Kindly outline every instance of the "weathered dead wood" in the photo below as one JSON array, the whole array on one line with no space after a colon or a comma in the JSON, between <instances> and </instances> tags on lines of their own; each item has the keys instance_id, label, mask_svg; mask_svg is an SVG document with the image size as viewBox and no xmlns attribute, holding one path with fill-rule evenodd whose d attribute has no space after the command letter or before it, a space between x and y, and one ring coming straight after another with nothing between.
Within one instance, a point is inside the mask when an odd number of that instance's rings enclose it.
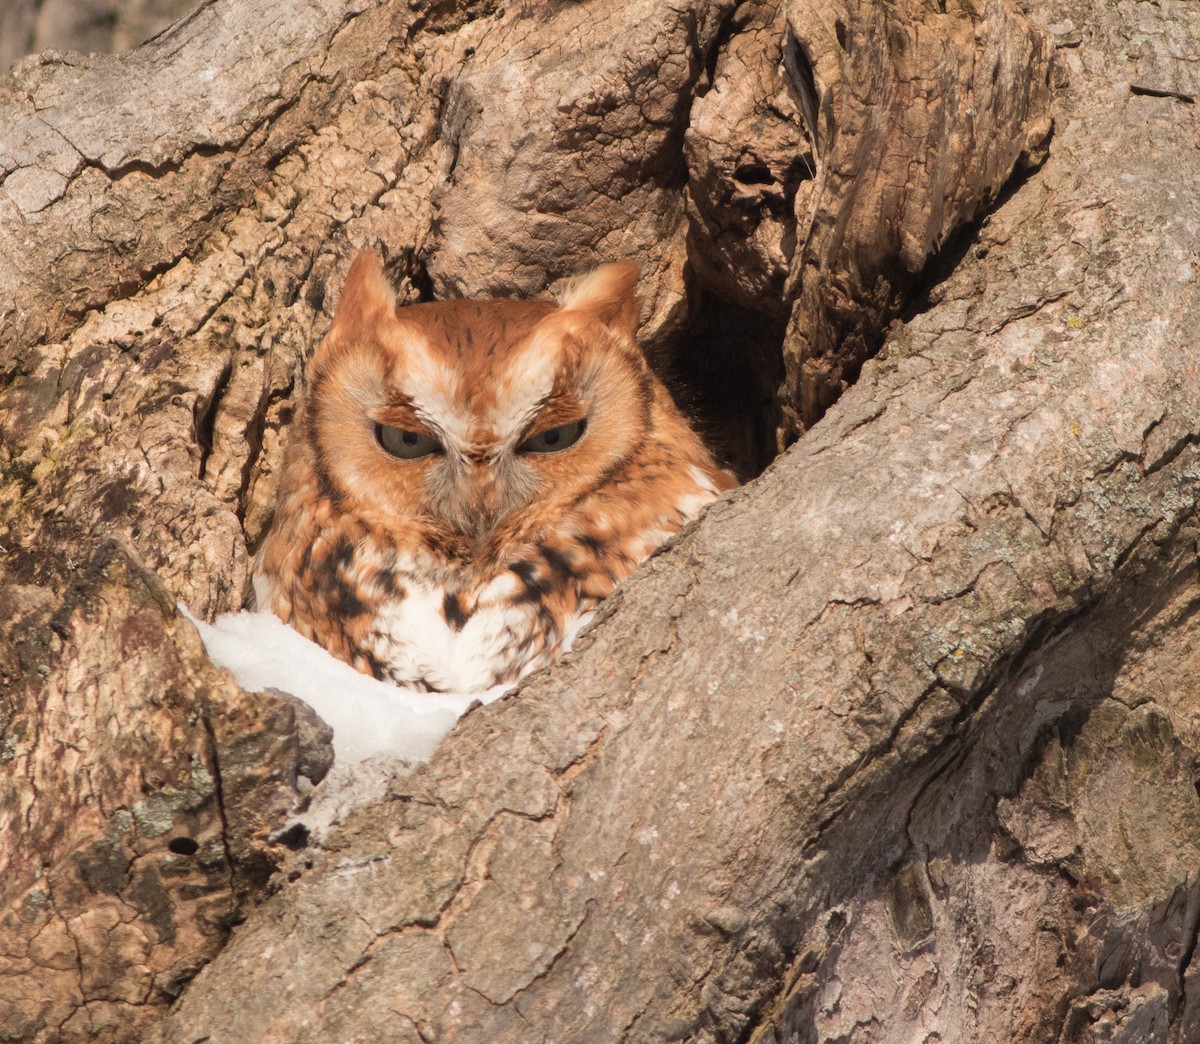
<instances>
[{"instance_id":1,"label":"weathered dead wood","mask_svg":"<svg viewBox=\"0 0 1200 1044\"><path fill-rule=\"evenodd\" d=\"M799 248L788 273L795 300L785 344L784 423L780 434L785 443L816 422L877 347L886 324L897 315L927 263L956 229L984 213L1014 168L1033 166L1043 158L1051 127L1047 109L1050 43L1042 34L1029 32L1023 16L1003 0L945 5L936 13L922 0L895 4L866 1L859 3L790 3L785 59L805 106L814 147L813 180L802 184L795 203ZM810 79L798 75L810 67Z\"/></svg>"}]
</instances>

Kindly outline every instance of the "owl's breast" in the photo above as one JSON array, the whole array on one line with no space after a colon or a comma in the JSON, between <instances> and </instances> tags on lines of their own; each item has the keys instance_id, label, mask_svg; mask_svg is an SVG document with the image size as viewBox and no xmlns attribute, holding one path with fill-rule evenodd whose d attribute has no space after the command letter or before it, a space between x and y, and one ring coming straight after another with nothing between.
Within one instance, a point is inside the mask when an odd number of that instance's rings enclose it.
<instances>
[{"instance_id":1,"label":"owl's breast","mask_svg":"<svg viewBox=\"0 0 1200 1044\"><path fill-rule=\"evenodd\" d=\"M287 576L264 568L269 556L261 555L255 577L261 604L338 657L366 673L394 683L439 691L472 692L509 684L558 658L616 579L597 576L594 559L535 542L518 547L510 545L486 559L447 561L438 548L380 539L376 532L361 532L322 531L305 547L295 571Z\"/></svg>"},{"instance_id":2,"label":"owl's breast","mask_svg":"<svg viewBox=\"0 0 1200 1044\"><path fill-rule=\"evenodd\" d=\"M592 608L573 597L557 605L512 596L520 586L519 578L506 573L476 595L435 584L410 583L403 598L390 598L378 607L366 640L371 659L381 667L385 677L400 684L419 683L438 691L473 692L515 682L528 673L557 659L592 613Z\"/></svg>"}]
</instances>

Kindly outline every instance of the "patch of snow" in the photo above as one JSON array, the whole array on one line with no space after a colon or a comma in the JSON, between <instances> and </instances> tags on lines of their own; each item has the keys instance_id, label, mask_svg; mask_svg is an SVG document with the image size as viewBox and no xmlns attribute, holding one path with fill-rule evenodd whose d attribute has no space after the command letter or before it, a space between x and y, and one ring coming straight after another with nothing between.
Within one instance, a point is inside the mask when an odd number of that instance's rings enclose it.
<instances>
[{"instance_id":1,"label":"patch of snow","mask_svg":"<svg viewBox=\"0 0 1200 1044\"><path fill-rule=\"evenodd\" d=\"M439 740L451 729L461 714L476 701L489 703L511 688L502 686L475 693L425 693L379 681L337 659L268 612L242 612L220 616L211 624L197 619L181 605L181 611L197 628L212 662L230 670L239 685L252 693L275 687L308 703L334 731L335 762L346 767L380 754L412 762L428 760Z\"/></svg>"}]
</instances>

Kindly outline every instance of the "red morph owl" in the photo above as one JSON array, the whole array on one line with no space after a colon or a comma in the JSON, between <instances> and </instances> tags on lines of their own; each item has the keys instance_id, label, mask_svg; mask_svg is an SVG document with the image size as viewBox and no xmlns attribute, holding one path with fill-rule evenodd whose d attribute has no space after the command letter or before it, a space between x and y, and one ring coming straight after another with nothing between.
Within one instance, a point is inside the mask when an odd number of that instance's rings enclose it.
<instances>
[{"instance_id":1,"label":"red morph owl","mask_svg":"<svg viewBox=\"0 0 1200 1044\"><path fill-rule=\"evenodd\" d=\"M555 660L613 587L706 504L736 483L715 462L650 370L635 339L639 310L636 263L608 264L573 282L558 301L451 301L399 307L376 254L362 251L351 267L329 332L310 360L306 396L293 426L271 526L255 565L256 601L339 658L378 678L426 690L472 692L511 682Z\"/></svg>"}]
</instances>

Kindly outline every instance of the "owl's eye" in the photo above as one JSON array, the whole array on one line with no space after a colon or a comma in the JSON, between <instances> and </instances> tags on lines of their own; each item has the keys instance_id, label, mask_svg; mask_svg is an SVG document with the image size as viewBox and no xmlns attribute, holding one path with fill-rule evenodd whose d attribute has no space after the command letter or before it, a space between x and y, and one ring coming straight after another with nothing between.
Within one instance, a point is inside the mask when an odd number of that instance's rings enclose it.
<instances>
[{"instance_id":1,"label":"owl's eye","mask_svg":"<svg viewBox=\"0 0 1200 1044\"><path fill-rule=\"evenodd\" d=\"M443 452L443 447L437 440L428 435L383 424L376 424L376 438L381 447L392 456L403 459L415 459Z\"/></svg>"},{"instance_id":2,"label":"owl's eye","mask_svg":"<svg viewBox=\"0 0 1200 1044\"><path fill-rule=\"evenodd\" d=\"M531 437L519 446L518 452L527 453L551 453L566 449L578 441L586 429L587 419L581 418L575 421L543 431Z\"/></svg>"}]
</instances>

